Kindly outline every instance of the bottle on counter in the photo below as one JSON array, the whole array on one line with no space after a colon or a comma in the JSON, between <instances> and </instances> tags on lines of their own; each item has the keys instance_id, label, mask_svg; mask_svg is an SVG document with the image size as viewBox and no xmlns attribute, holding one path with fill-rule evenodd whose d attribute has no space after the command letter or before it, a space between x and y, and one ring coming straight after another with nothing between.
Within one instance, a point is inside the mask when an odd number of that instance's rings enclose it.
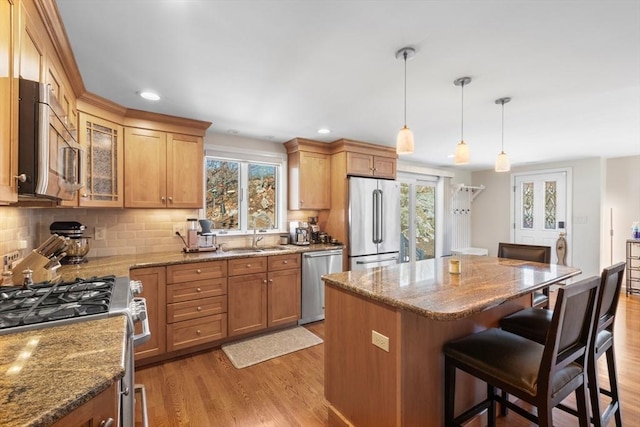
<instances>
[{"instance_id":1,"label":"bottle on counter","mask_svg":"<svg viewBox=\"0 0 640 427\"><path fill-rule=\"evenodd\" d=\"M632 233L631 237L634 239L640 239L640 226L638 222L633 222L632 227Z\"/></svg>"}]
</instances>

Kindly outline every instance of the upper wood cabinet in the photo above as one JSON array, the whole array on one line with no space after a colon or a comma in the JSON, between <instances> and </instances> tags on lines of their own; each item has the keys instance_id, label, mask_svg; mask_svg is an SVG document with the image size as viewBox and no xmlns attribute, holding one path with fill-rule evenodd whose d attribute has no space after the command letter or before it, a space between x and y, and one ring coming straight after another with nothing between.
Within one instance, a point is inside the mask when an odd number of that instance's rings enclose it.
<instances>
[{"instance_id":1,"label":"upper wood cabinet","mask_svg":"<svg viewBox=\"0 0 640 427\"><path fill-rule=\"evenodd\" d=\"M18 4L11 0L0 0L0 203L8 203L17 201L17 189L16 180L18 159L17 154L18 98L17 71L18 41L17 17Z\"/></svg>"},{"instance_id":2,"label":"upper wood cabinet","mask_svg":"<svg viewBox=\"0 0 640 427\"><path fill-rule=\"evenodd\" d=\"M330 180L331 158L328 144L299 138L284 143L288 153L288 188L289 200L288 205L290 210L313 209L318 210L330 208Z\"/></svg>"},{"instance_id":3,"label":"upper wood cabinet","mask_svg":"<svg viewBox=\"0 0 640 427\"><path fill-rule=\"evenodd\" d=\"M204 159L203 140L200 136L182 135L153 130L126 127L125 132L125 143L124 147L125 159L125 207L142 208L201 208L203 203L203 175Z\"/></svg>"},{"instance_id":4,"label":"upper wood cabinet","mask_svg":"<svg viewBox=\"0 0 640 427\"><path fill-rule=\"evenodd\" d=\"M383 178L389 178L394 179L396 176L396 159L394 158L354 152L347 152L347 175L367 176Z\"/></svg>"},{"instance_id":5,"label":"upper wood cabinet","mask_svg":"<svg viewBox=\"0 0 640 427\"><path fill-rule=\"evenodd\" d=\"M124 207L123 190L124 186L123 181L124 175L123 168L124 162L123 143L124 135L123 126L86 113L82 112L79 115L79 143L84 147L86 161L84 170L85 186L79 192L79 206L88 207Z\"/></svg>"}]
</instances>

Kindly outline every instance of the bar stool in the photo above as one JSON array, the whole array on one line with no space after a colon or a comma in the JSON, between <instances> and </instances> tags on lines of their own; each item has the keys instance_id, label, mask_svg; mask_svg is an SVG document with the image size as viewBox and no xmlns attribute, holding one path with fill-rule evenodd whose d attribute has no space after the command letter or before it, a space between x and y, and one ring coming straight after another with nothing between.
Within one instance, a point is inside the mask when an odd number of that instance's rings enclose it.
<instances>
[{"instance_id":1,"label":"bar stool","mask_svg":"<svg viewBox=\"0 0 640 427\"><path fill-rule=\"evenodd\" d=\"M500 329L493 328L446 343L444 347L445 363L445 427L458 426L487 409L490 427L495 426L495 401L499 402L530 421L544 427L553 426L552 409L569 395L575 393L581 427L589 425L589 412L587 403L586 376L587 351L592 337L596 303L600 282L597 276L564 287L559 290L554 313L544 345ZM454 418L456 369L462 370L487 383L487 397L481 402ZM497 387L538 408L537 416L496 393Z\"/></svg>"},{"instance_id":2,"label":"bar stool","mask_svg":"<svg viewBox=\"0 0 640 427\"><path fill-rule=\"evenodd\" d=\"M499 242L497 256L501 258L515 259L520 260L544 263L549 264L551 257L551 247L547 246L531 245ZM549 304L549 288L545 288L540 292L535 291L532 295L532 307L539 308L548 308Z\"/></svg>"},{"instance_id":3,"label":"bar stool","mask_svg":"<svg viewBox=\"0 0 640 427\"><path fill-rule=\"evenodd\" d=\"M592 421L595 427L606 426L613 415L615 418L617 427L622 426L614 351L614 326L619 296L626 264L622 262L603 269L601 276L601 288L596 307L596 323L589 351L590 359L587 366L588 385L590 394L591 406L593 416ZM528 308L515 313L500 320L500 327L504 330L511 332L539 343L544 343L551 323L553 311ZM606 355L609 380L609 391L599 386L597 371L597 361L602 355ZM599 398L600 392L612 399L605 409L601 413ZM563 405L559 408L571 413L576 413L573 409Z\"/></svg>"}]
</instances>

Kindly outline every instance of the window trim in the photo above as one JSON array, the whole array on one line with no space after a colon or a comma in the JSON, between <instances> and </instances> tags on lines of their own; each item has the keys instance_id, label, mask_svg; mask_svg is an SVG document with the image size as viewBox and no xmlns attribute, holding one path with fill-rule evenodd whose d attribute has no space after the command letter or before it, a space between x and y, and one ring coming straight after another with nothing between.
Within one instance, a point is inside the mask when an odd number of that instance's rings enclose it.
<instances>
[{"instance_id":1,"label":"window trim","mask_svg":"<svg viewBox=\"0 0 640 427\"><path fill-rule=\"evenodd\" d=\"M285 153L281 153L250 150L241 148L223 146L205 147L204 160L203 158L205 172L207 157L236 162L240 163L240 183L243 196L240 205L241 212L246 213L240 217L240 230L227 230L215 229L216 234L230 236L253 235L253 229L249 229L248 209L246 196L248 193L247 182L243 182L243 172L244 177L248 176L248 163L262 163L276 166L277 198L277 205L276 209L277 215L275 229L258 233L265 234L280 234L286 232L287 208L287 157ZM203 207L199 213L203 219L206 214L206 201L205 194L203 191ZM206 172L203 176L203 187L206 192Z\"/></svg>"}]
</instances>

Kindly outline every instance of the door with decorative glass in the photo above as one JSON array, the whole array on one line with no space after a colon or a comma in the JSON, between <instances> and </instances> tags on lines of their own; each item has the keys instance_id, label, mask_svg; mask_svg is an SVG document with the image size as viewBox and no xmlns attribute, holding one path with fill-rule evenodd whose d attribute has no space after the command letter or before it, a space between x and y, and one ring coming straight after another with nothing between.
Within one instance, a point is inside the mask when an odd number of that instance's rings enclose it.
<instances>
[{"instance_id":1,"label":"door with decorative glass","mask_svg":"<svg viewBox=\"0 0 640 427\"><path fill-rule=\"evenodd\" d=\"M435 182L431 182L412 179L400 179L401 242L400 255L401 262L408 262L434 258L436 250L436 187Z\"/></svg>"},{"instance_id":2,"label":"door with decorative glass","mask_svg":"<svg viewBox=\"0 0 640 427\"><path fill-rule=\"evenodd\" d=\"M550 246L552 250L551 263L557 263L556 243L561 233L567 233L567 225L568 210L567 171L535 173L516 175L514 179L514 213L513 234L515 243ZM571 252L567 246L567 263L569 264Z\"/></svg>"}]
</instances>

